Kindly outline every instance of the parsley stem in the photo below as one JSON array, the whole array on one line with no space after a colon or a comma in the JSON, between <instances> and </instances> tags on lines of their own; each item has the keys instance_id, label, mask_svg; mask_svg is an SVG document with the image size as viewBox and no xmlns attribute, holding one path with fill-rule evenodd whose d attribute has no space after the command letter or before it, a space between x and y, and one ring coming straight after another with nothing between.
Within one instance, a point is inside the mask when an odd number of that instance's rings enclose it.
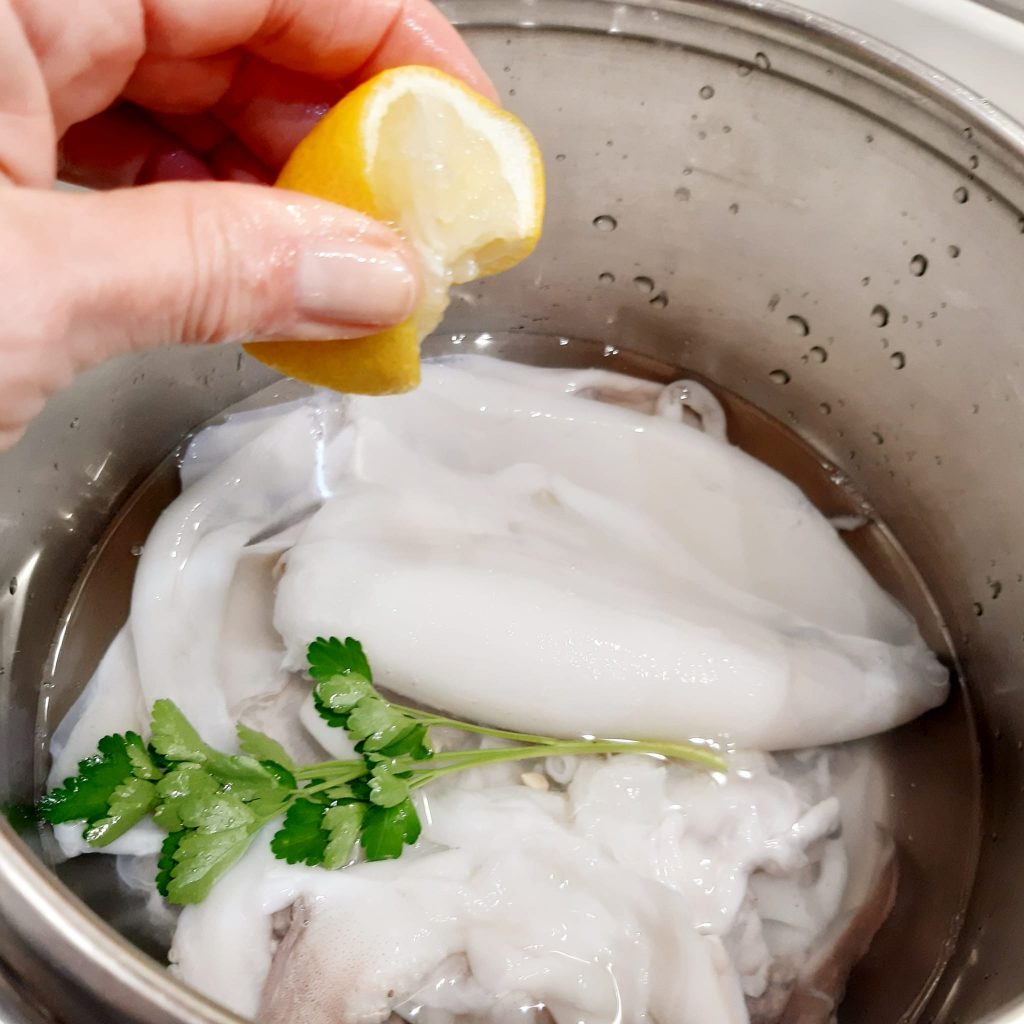
<instances>
[{"instance_id":1,"label":"parsley stem","mask_svg":"<svg viewBox=\"0 0 1024 1024\"><path fill-rule=\"evenodd\" d=\"M362 759L356 760L350 759L348 760L332 760L308 765L294 771L293 774L296 779L303 780L322 777L326 774L332 776L332 784L337 784L357 778L366 773L366 762ZM338 772L339 776L345 776L345 770L349 770L352 774L346 778L334 778L334 773Z\"/></svg>"},{"instance_id":2,"label":"parsley stem","mask_svg":"<svg viewBox=\"0 0 1024 1024\"><path fill-rule=\"evenodd\" d=\"M561 739L548 736L530 734L498 729L449 718L398 703L388 702L393 708L418 719L423 725L454 728L465 732L505 739L526 744L543 744L547 745L561 743Z\"/></svg>"},{"instance_id":3,"label":"parsley stem","mask_svg":"<svg viewBox=\"0 0 1024 1024\"><path fill-rule=\"evenodd\" d=\"M624 740L578 740L481 751L458 751L436 754L431 761L413 764L407 768L417 775L411 785L417 787L437 778L473 767L501 762L580 754L631 753L656 756L695 763L713 771L727 772L726 760L711 750L691 745L664 743L646 743ZM435 761L450 762L436 768Z\"/></svg>"}]
</instances>

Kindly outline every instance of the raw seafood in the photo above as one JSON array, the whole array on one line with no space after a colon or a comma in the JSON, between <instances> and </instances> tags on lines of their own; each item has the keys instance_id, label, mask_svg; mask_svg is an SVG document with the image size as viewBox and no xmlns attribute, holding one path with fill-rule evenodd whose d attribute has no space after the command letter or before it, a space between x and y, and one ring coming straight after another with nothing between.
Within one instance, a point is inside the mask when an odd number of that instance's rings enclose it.
<instances>
[{"instance_id":1,"label":"raw seafood","mask_svg":"<svg viewBox=\"0 0 1024 1024\"><path fill-rule=\"evenodd\" d=\"M777 751L863 737L908 720L946 698L947 677L909 616L879 588L795 486L725 442L713 400L690 388L714 435L680 425L682 389L664 392L607 374L555 372L473 360L428 367L421 391L394 399L312 398L238 417L197 437L183 468L184 494L166 511L147 542L135 584L131 618L53 743L59 780L105 731L143 727L146 708L160 696L174 699L216 747L231 747L236 718L274 734L296 757L348 756L349 741L311 715L307 684L297 673L311 637L348 632L365 642L381 684L407 698L496 725L558 734L713 740L732 747ZM312 1024L385 1021L392 1012L429 1023L546 1015L559 1022L658 1019L661 1024L778 1018L812 986L834 951L828 996L834 999L849 966L847 918L868 938L882 917L859 918L848 905L849 838L834 836L840 813L829 755L734 754L728 779L629 757L465 780L426 795L424 838L395 864L358 864L338 873L282 865L259 842L202 904L183 913L172 953L182 979L245 1014ZM133 855L155 852L161 836L155 829L127 835L108 850ZM879 848L869 855L869 893L884 910L887 858ZM255 546L248 539L313 502L316 514ZM77 829L57 827L66 854L83 852ZM353 937L327 944L316 937L340 931ZM632 409L608 403L626 392Z\"/></svg>"}]
</instances>

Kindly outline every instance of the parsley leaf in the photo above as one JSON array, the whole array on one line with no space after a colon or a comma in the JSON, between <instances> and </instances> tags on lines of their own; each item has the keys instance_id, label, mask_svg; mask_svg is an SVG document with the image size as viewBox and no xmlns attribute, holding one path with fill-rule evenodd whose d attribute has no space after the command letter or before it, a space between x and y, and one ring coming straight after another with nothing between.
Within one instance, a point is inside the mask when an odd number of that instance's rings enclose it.
<instances>
[{"instance_id":1,"label":"parsley leaf","mask_svg":"<svg viewBox=\"0 0 1024 1024\"><path fill-rule=\"evenodd\" d=\"M216 798L219 788L217 780L201 765L186 762L175 766L157 785L157 792L160 802L154 813L154 819L158 826L172 832L193 826L194 821L202 821L207 802Z\"/></svg>"},{"instance_id":2,"label":"parsley leaf","mask_svg":"<svg viewBox=\"0 0 1024 1024\"><path fill-rule=\"evenodd\" d=\"M327 809L323 816L321 826L329 835L322 862L325 868L333 870L347 865L351 858L369 808L365 802L353 801L338 804Z\"/></svg>"},{"instance_id":3,"label":"parsley leaf","mask_svg":"<svg viewBox=\"0 0 1024 1024\"><path fill-rule=\"evenodd\" d=\"M261 762L270 761L290 771L294 771L296 764L280 743L264 733L252 729L238 722L237 731L241 751L246 754Z\"/></svg>"},{"instance_id":4,"label":"parsley leaf","mask_svg":"<svg viewBox=\"0 0 1024 1024\"><path fill-rule=\"evenodd\" d=\"M186 761L200 763L204 762L212 751L202 740L198 733L180 710L171 700L159 699L153 705L151 715L151 744L160 755L169 761Z\"/></svg>"},{"instance_id":5,"label":"parsley leaf","mask_svg":"<svg viewBox=\"0 0 1024 1024\"><path fill-rule=\"evenodd\" d=\"M234 756L225 755L204 743L198 733L178 707L171 700L161 699L153 704L150 742L159 755L171 762L185 762L205 766L221 783L228 784L243 800L252 800L266 796L279 786L274 774L258 760L246 754Z\"/></svg>"},{"instance_id":6,"label":"parsley leaf","mask_svg":"<svg viewBox=\"0 0 1024 1024\"><path fill-rule=\"evenodd\" d=\"M321 703L328 711L343 715L349 713L363 699L379 699L368 680L359 675L347 674L320 681L315 688Z\"/></svg>"},{"instance_id":7,"label":"parsley leaf","mask_svg":"<svg viewBox=\"0 0 1024 1024\"><path fill-rule=\"evenodd\" d=\"M370 806L366 814L360 841L368 860L373 861L398 858L401 854L403 846L415 843L421 832L421 823L412 799L407 798L393 807Z\"/></svg>"},{"instance_id":8,"label":"parsley leaf","mask_svg":"<svg viewBox=\"0 0 1024 1024\"><path fill-rule=\"evenodd\" d=\"M307 647L307 657L310 677L318 681L328 680L341 675L356 674L372 684L372 673L367 659L359 642L349 636L343 643L336 637L327 638L319 637Z\"/></svg>"},{"instance_id":9,"label":"parsley leaf","mask_svg":"<svg viewBox=\"0 0 1024 1024\"><path fill-rule=\"evenodd\" d=\"M212 832L188 831L182 832L170 857L173 861L166 887L167 898L174 903L185 905L202 901L218 878L232 866L244 853L261 823Z\"/></svg>"},{"instance_id":10,"label":"parsley leaf","mask_svg":"<svg viewBox=\"0 0 1024 1024\"><path fill-rule=\"evenodd\" d=\"M327 809L324 804L300 798L290 805L282 826L275 834L271 842L271 848L274 855L290 864L301 863L313 866L323 863L330 834L321 827Z\"/></svg>"},{"instance_id":11,"label":"parsley leaf","mask_svg":"<svg viewBox=\"0 0 1024 1024\"><path fill-rule=\"evenodd\" d=\"M175 862L174 855L185 833L183 830L169 832L162 845L157 864L156 886L158 891L164 898L168 898L168 891Z\"/></svg>"},{"instance_id":12,"label":"parsley leaf","mask_svg":"<svg viewBox=\"0 0 1024 1024\"><path fill-rule=\"evenodd\" d=\"M418 727L418 723L404 712L391 706L388 702L375 695L361 699L350 714L346 728L351 739L362 746L358 749L372 752L380 750L391 744L399 744L410 731Z\"/></svg>"},{"instance_id":13,"label":"parsley leaf","mask_svg":"<svg viewBox=\"0 0 1024 1024\"><path fill-rule=\"evenodd\" d=\"M163 776L163 770L156 762L152 754L140 736L132 732L125 733L126 752L131 763L134 776L138 779L153 782L157 781Z\"/></svg>"},{"instance_id":14,"label":"parsley leaf","mask_svg":"<svg viewBox=\"0 0 1024 1024\"><path fill-rule=\"evenodd\" d=\"M376 764L372 770L369 784L370 788L370 799L372 803L378 806L387 808L394 807L407 800L410 794L410 788L407 776L403 777L400 773L396 772L394 762L385 761Z\"/></svg>"},{"instance_id":15,"label":"parsley leaf","mask_svg":"<svg viewBox=\"0 0 1024 1024\"><path fill-rule=\"evenodd\" d=\"M128 739L136 734L129 733L125 735L116 734L103 737L98 743L98 753L79 762L77 775L65 780L63 787L50 791L40 801L39 810L42 817L52 824L83 820L91 825L107 816L113 795L133 774L133 767L126 748Z\"/></svg>"},{"instance_id":16,"label":"parsley leaf","mask_svg":"<svg viewBox=\"0 0 1024 1024\"><path fill-rule=\"evenodd\" d=\"M91 845L98 848L106 846L123 835L142 820L153 808L157 800L157 787L153 782L137 778L133 776L115 790L111 796L106 816L92 823L83 834L84 839Z\"/></svg>"}]
</instances>

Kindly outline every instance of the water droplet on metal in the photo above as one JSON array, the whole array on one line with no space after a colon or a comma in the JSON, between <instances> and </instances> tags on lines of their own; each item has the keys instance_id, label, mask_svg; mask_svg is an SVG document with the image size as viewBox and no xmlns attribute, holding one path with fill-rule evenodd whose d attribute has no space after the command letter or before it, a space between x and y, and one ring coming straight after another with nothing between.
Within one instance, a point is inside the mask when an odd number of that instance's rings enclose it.
<instances>
[{"instance_id":1,"label":"water droplet on metal","mask_svg":"<svg viewBox=\"0 0 1024 1024\"><path fill-rule=\"evenodd\" d=\"M715 93L714 88L710 85L705 85L700 88L699 93L700 97L706 100L712 98Z\"/></svg>"},{"instance_id":2,"label":"water droplet on metal","mask_svg":"<svg viewBox=\"0 0 1024 1024\"><path fill-rule=\"evenodd\" d=\"M18 589L18 582L17 577L12 577L9 583L9 592L11 596L15 595Z\"/></svg>"},{"instance_id":3,"label":"water droplet on metal","mask_svg":"<svg viewBox=\"0 0 1024 1024\"><path fill-rule=\"evenodd\" d=\"M889 322L889 312L886 307L879 304L874 306L871 312L871 319L874 325L880 327L885 327Z\"/></svg>"},{"instance_id":4,"label":"water droplet on metal","mask_svg":"<svg viewBox=\"0 0 1024 1024\"><path fill-rule=\"evenodd\" d=\"M634 286L643 294L651 294L654 290L655 284L654 280L646 276L638 276L633 279Z\"/></svg>"},{"instance_id":5,"label":"water droplet on metal","mask_svg":"<svg viewBox=\"0 0 1024 1024\"><path fill-rule=\"evenodd\" d=\"M745 62L742 62L737 65L737 73L742 77L749 76L753 70L753 65Z\"/></svg>"},{"instance_id":6,"label":"water droplet on metal","mask_svg":"<svg viewBox=\"0 0 1024 1024\"><path fill-rule=\"evenodd\" d=\"M969 198L969 194L966 187L960 186L954 190L953 195L954 200L959 204L967 203Z\"/></svg>"},{"instance_id":7,"label":"water droplet on metal","mask_svg":"<svg viewBox=\"0 0 1024 1024\"><path fill-rule=\"evenodd\" d=\"M958 258L961 254L961 248L957 245L953 244L948 246L947 252L950 257L954 259Z\"/></svg>"},{"instance_id":8,"label":"water droplet on metal","mask_svg":"<svg viewBox=\"0 0 1024 1024\"><path fill-rule=\"evenodd\" d=\"M771 63L769 57L764 52L758 51L755 55L755 63L758 68L762 70L767 71L771 69Z\"/></svg>"},{"instance_id":9,"label":"water droplet on metal","mask_svg":"<svg viewBox=\"0 0 1024 1024\"><path fill-rule=\"evenodd\" d=\"M775 384L784 385L789 383L791 379L790 375L787 371L780 369L773 369L768 375L770 380Z\"/></svg>"},{"instance_id":10,"label":"water droplet on metal","mask_svg":"<svg viewBox=\"0 0 1024 1024\"><path fill-rule=\"evenodd\" d=\"M787 322L795 333L799 336L804 337L810 335L810 328L808 323L803 317L794 314L787 317Z\"/></svg>"},{"instance_id":11,"label":"water droplet on metal","mask_svg":"<svg viewBox=\"0 0 1024 1024\"><path fill-rule=\"evenodd\" d=\"M831 405L827 402L823 402L819 404L819 410L825 415L830 415L832 411Z\"/></svg>"},{"instance_id":12,"label":"water droplet on metal","mask_svg":"<svg viewBox=\"0 0 1024 1024\"><path fill-rule=\"evenodd\" d=\"M566 154L562 153L557 153L554 159L558 162L563 162L566 158Z\"/></svg>"},{"instance_id":13,"label":"water droplet on metal","mask_svg":"<svg viewBox=\"0 0 1024 1024\"><path fill-rule=\"evenodd\" d=\"M666 292L660 291L650 299L650 305L656 308L662 309L667 307L669 301Z\"/></svg>"},{"instance_id":14,"label":"water droplet on metal","mask_svg":"<svg viewBox=\"0 0 1024 1024\"><path fill-rule=\"evenodd\" d=\"M691 197L691 192L688 188L680 186L681 187L676 188L673 194L675 199L682 202L689 201Z\"/></svg>"},{"instance_id":15,"label":"water droplet on metal","mask_svg":"<svg viewBox=\"0 0 1024 1024\"><path fill-rule=\"evenodd\" d=\"M906 358L904 353L900 351L895 351L889 356L891 364L897 369L903 369L906 365Z\"/></svg>"},{"instance_id":16,"label":"water droplet on metal","mask_svg":"<svg viewBox=\"0 0 1024 1024\"><path fill-rule=\"evenodd\" d=\"M881 433L877 431L872 431L872 437L876 445L884 445L884 437Z\"/></svg>"},{"instance_id":17,"label":"water droplet on metal","mask_svg":"<svg viewBox=\"0 0 1024 1024\"><path fill-rule=\"evenodd\" d=\"M134 557L140 557L143 552L143 546L139 544L135 544L130 549L130 554Z\"/></svg>"},{"instance_id":18,"label":"water droplet on metal","mask_svg":"<svg viewBox=\"0 0 1024 1024\"><path fill-rule=\"evenodd\" d=\"M738 214L740 208L738 203L734 203L730 204L729 209L730 214Z\"/></svg>"},{"instance_id":19,"label":"water droplet on metal","mask_svg":"<svg viewBox=\"0 0 1024 1024\"><path fill-rule=\"evenodd\" d=\"M614 231L618 225L617 220L612 216L604 214L595 217L592 223L595 228L601 231L607 232Z\"/></svg>"},{"instance_id":20,"label":"water droplet on metal","mask_svg":"<svg viewBox=\"0 0 1024 1024\"><path fill-rule=\"evenodd\" d=\"M928 266L928 261L926 257L920 254L916 254L911 260L909 265L910 271L914 276L919 277L924 275Z\"/></svg>"},{"instance_id":21,"label":"water droplet on metal","mask_svg":"<svg viewBox=\"0 0 1024 1024\"><path fill-rule=\"evenodd\" d=\"M828 353L824 347L820 346L814 346L809 350L809 354L812 360L822 364L828 360Z\"/></svg>"},{"instance_id":22,"label":"water droplet on metal","mask_svg":"<svg viewBox=\"0 0 1024 1024\"><path fill-rule=\"evenodd\" d=\"M977 155L971 154L968 159L968 165L970 169L975 170L979 167L979 159Z\"/></svg>"}]
</instances>

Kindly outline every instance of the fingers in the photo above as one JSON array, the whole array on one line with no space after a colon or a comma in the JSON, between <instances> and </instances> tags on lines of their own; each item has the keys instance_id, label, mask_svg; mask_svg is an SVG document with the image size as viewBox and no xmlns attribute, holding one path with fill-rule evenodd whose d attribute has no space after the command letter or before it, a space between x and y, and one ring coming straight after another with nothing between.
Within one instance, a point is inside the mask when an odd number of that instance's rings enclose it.
<instances>
[{"instance_id":1,"label":"fingers","mask_svg":"<svg viewBox=\"0 0 1024 1024\"><path fill-rule=\"evenodd\" d=\"M240 68L231 89L214 111L217 118L254 154L264 163L275 170L280 169L295 147L339 97L340 88L301 73L275 66L259 58L248 58Z\"/></svg>"},{"instance_id":2,"label":"fingers","mask_svg":"<svg viewBox=\"0 0 1024 1024\"><path fill-rule=\"evenodd\" d=\"M463 41L428 0L222 0L212 7L207 0L145 0L147 36L151 53L169 57L189 57L221 53L237 47L245 48L273 63L336 83L354 76L365 77L384 67L420 63L434 66L459 77L489 97L496 98L492 84Z\"/></svg>"},{"instance_id":3,"label":"fingers","mask_svg":"<svg viewBox=\"0 0 1024 1024\"><path fill-rule=\"evenodd\" d=\"M389 68L410 64L423 64L438 68L459 78L495 103L499 102L497 91L456 30L433 4L425 0L410 0L404 4L395 22L383 36L372 56L361 66L359 78L365 79Z\"/></svg>"},{"instance_id":4,"label":"fingers","mask_svg":"<svg viewBox=\"0 0 1024 1024\"><path fill-rule=\"evenodd\" d=\"M46 187L52 184L55 170L54 153L56 138L52 122L47 86L21 22L7 0L0 0L0 182Z\"/></svg>"},{"instance_id":5,"label":"fingers","mask_svg":"<svg viewBox=\"0 0 1024 1024\"><path fill-rule=\"evenodd\" d=\"M59 169L62 180L94 188L107 189L172 180L222 180L269 184L277 174L251 153L222 125L212 119L167 117L160 123L144 112L127 105L122 105L70 128L61 141Z\"/></svg>"},{"instance_id":6,"label":"fingers","mask_svg":"<svg viewBox=\"0 0 1024 1024\"><path fill-rule=\"evenodd\" d=\"M118 107L72 127L61 140L59 165L60 175L66 181L95 188L108 189L163 180L206 180L214 176L207 162L178 139L156 125L144 115L127 107Z\"/></svg>"},{"instance_id":7,"label":"fingers","mask_svg":"<svg viewBox=\"0 0 1024 1024\"><path fill-rule=\"evenodd\" d=\"M50 393L67 384L75 371L121 353L175 342L204 343L274 337L318 339L361 336L406 318L419 293L415 259L390 229L353 212L309 197L250 185L190 182L82 195L12 189L0 206L0 278L6 286L0 314L0 436L19 430Z\"/></svg>"}]
</instances>

